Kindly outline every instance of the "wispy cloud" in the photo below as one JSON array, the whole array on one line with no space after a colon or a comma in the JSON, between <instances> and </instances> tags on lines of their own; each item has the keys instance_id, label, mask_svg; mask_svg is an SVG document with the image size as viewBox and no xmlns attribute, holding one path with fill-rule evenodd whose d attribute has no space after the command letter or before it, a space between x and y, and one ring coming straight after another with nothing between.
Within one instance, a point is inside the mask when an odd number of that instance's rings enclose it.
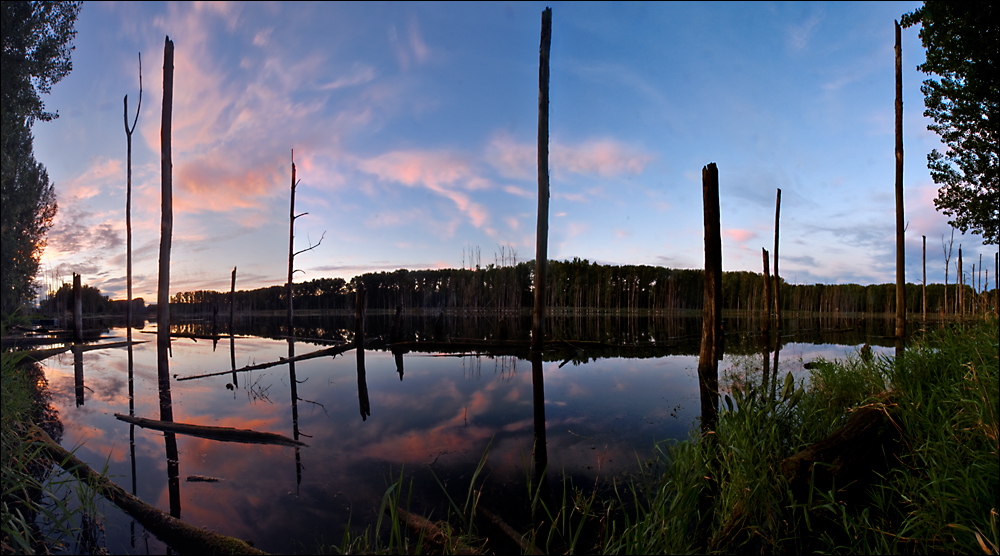
<instances>
[{"instance_id":1,"label":"wispy cloud","mask_svg":"<svg viewBox=\"0 0 1000 556\"><path fill-rule=\"evenodd\" d=\"M563 177L568 174L589 175L607 178L616 176L641 174L654 157L640 149L609 138L589 140L575 145L568 145L558 142L553 142L550 147L550 165L552 173ZM486 159L502 175L510 178L527 180L537 175L537 147L533 144L517 142L507 134L501 133L494 136L486 150Z\"/></svg>"},{"instance_id":2,"label":"wispy cloud","mask_svg":"<svg viewBox=\"0 0 1000 556\"><path fill-rule=\"evenodd\" d=\"M800 51L805 49L813 35L817 26L823 18L820 14L811 14L808 18L801 22L790 26L786 30L788 47L794 51Z\"/></svg>"},{"instance_id":3,"label":"wispy cloud","mask_svg":"<svg viewBox=\"0 0 1000 556\"><path fill-rule=\"evenodd\" d=\"M411 187L423 187L452 201L461 213L465 215L473 226L480 228L488 221L489 214L484 206L473 201L465 191L473 191L493 187L490 182L476 173L467 159L452 152L396 151L360 161L359 168L365 172L375 175L384 181L398 183Z\"/></svg>"}]
</instances>

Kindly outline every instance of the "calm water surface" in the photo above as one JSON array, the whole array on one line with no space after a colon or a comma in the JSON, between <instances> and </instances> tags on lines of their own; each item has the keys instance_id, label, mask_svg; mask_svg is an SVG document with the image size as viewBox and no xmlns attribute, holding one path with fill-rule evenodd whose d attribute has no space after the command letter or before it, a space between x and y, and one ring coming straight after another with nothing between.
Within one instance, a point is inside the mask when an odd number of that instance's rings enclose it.
<instances>
[{"instance_id":1,"label":"calm water surface","mask_svg":"<svg viewBox=\"0 0 1000 556\"><path fill-rule=\"evenodd\" d=\"M517 523L518 501L526 502L525 478L532 468L534 421L531 362L511 356L452 356L412 353L404 355L402 378L392 352L365 351L365 375L359 375L356 352L298 362L293 365L297 399L293 399L289 365L191 380L176 379L232 369L230 341L174 339L170 364L173 419L177 422L243 428L294 436L297 428L303 448L221 442L176 434L179 481L170 489L165 434L135 426L134 476L130 444L130 425L115 418L114 413L129 414L128 356L125 348L84 352L79 366L71 352L43 361L54 405L65 428L61 443L98 471L105 467L118 484L131 492L134 477L138 497L197 526L251 541L260 549L273 552L313 552L322 544L339 544L349 517L353 528L373 523L386 485L401 474L418 477L414 506L441 519L440 489L427 470L431 470L456 493L465 494L473 470L490 445L483 505ZM544 362L545 426L549 469L571 475L577 482L608 480L639 469L639 461L652 457L654 442L687 437L699 414L696 354L642 358L600 358L581 363ZM151 341L134 346L134 416L160 419L154 335L135 333L135 339ZM100 502L108 552L165 552L165 545L108 502ZM791 336L780 352L780 370L802 378L802 361L843 357L857 348L851 344L798 342ZM287 340L237 336L232 344L237 367L278 360L289 353ZM745 362L748 356L727 355L719 371ZM327 347L297 340L296 355ZM219 482L188 482L190 476L216 477ZM123 340L124 329L110 332Z\"/></svg>"}]
</instances>

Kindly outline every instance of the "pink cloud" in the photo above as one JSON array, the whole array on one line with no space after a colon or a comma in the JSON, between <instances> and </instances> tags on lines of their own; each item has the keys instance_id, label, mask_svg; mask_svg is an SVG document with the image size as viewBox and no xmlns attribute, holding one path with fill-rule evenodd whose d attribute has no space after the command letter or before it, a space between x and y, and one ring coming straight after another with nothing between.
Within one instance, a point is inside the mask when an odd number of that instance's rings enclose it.
<instances>
[{"instance_id":1,"label":"pink cloud","mask_svg":"<svg viewBox=\"0 0 1000 556\"><path fill-rule=\"evenodd\" d=\"M744 243L752 238L757 237L757 233L752 231L741 229L726 229L721 232L722 236L740 244Z\"/></svg>"},{"instance_id":2,"label":"pink cloud","mask_svg":"<svg viewBox=\"0 0 1000 556\"><path fill-rule=\"evenodd\" d=\"M92 161L89 167L81 174L71 180L66 184L61 185L60 189L67 191L71 197L82 200L96 196L111 183L121 187L125 186L125 171L121 160L99 158Z\"/></svg>"},{"instance_id":3,"label":"pink cloud","mask_svg":"<svg viewBox=\"0 0 1000 556\"><path fill-rule=\"evenodd\" d=\"M284 174L274 169L278 162L276 155L269 165L262 164L253 168L236 168L217 157L202 157L183 163L177 167L174 180L176 185L175 202L175 210L179 212L189 212L212 211L223 212L237 208L259 208L260 198L277 193L290 185L290 167Z\"/></svg>"},{"instance_id":4,"label":"pink cloud","mask_svg":"<svg viewBox=\"0 0 1000 556\"><path fill-rule=\"evenodd\" d=\"M395 151L359 162L359 169L376 176L385 181L396 182L411 187L422 186L452 201L476 228L480 228L488 221L489 215L483 206L471 200L468 194L456 189L479 190L491 187L490 183L476 174L466 160L456 155L449 153L414 151Z\"/></svg>"}]
</instances>

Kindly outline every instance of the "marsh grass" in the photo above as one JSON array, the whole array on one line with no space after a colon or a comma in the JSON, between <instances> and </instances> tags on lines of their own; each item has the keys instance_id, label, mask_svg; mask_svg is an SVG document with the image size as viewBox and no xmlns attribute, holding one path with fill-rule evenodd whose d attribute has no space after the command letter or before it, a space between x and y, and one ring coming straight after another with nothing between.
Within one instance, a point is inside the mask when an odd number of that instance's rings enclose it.
<instances>
[{"instance_id":1,"label":"marsh grass","mask_svg":"<svg viewBox=\"0 0 1000 556\"><path fill-rule=\"evenodd\" d=\"M549 471L534 475L525 456L526 499L523 512L532 516L531 523L510 535L522 552L567 553L962 553L997 554L1000 543L1000 456L998 452L998 324L996 318L969 325L947 327L916 338L899 358L858 352L841 361L815 361L806 380L787 372L764 385L757 358L733 358L725 379L718 428L715 434L659 444L656 459L639 463L642 474L613 480L610 491L576 485L564 472L554 486L538 479ZM780 461L842 427L855 409L870 405L890 412L901 433L900 448L892 466L858 497L846 498L840 484L824 491L813 488L798 500L779 471ZM487 552L501 552L502 544L486 539L488 530L477 509L483 501L488 472L488 447L461 496L456 496L435 476L447 502L440 525L450 541L431 546L407 532L393 511L358 537L345 536L340 552L454 552L459 543ZM403 472L388 487L382 503L387 507L408 507L410 495L403 496Z\"/></svg>"},{"instance_id":2,"label":"marsh grass","mask_svg":"<svg viewBox=\"0 0 1000 556\"><path fill-rule=\"evenodd\" d=\"M8 351L0 354L0 381L2 385L3 410L0 414L2 493L0 524L3 551L22 553L46 552L74 547L77 551L100 552L103 535L100 514L97 510L98 492L67 474L54 469L53 463L44 456L40 445L24 441L24 433L32 423L38 423L53 437L61 437L61 426L48 402L44 375L36 364L19 361L17 356Z\"/></svg>"},{"instance_id":3,"label":"marsh grass","mask_svg":"<svg viewBox=\"0 0 1000 556\"><path fill-rule=\"evenodd\" d=\"M622 495L632 498L637 511L616 522L601 550L608 553L703 552L789 553L810 552L892 553L997 553L1000 476L997 435L998 361L998 327L995 319L963 327L948 327L915 340L900 357L863 358L859 353L843 361L819 361L811 371L808 387L798 386L788 373L774 400L762 391L756 368L730 376L731 395L726 395L715 435L659 447L665 471L642 485L629 485ZM840 490L810 491L804 500L796 500L778 469L780 461L841 426L853 408L868 404L890 405L895 403L894 418L903 435L897 463L875 481L861 502L845 502ZM713 500L709 508L698 502L707 493Z\"/></svg>"}]
</instances>

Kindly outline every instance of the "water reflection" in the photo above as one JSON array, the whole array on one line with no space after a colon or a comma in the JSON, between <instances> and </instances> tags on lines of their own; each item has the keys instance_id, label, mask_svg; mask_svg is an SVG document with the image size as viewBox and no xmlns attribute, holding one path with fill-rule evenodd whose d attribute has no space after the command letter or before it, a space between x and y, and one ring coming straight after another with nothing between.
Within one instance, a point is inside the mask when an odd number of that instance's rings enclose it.
<instances>
[{"instance_id":1,"label":"water reflection","mask_svg":"<svg viewBox=\"0 0 1000 556\"><path fill-rule=\"evenodd\" d=\"M81 344L74 344L72 348L74 363L74 372L75 388L76 406L80 407L84 405L84 389L85 391L82 348Z\"/></svg>"},{"instance_id":2,"label":"water reflection","mask_svg":"<svg viewBox=\"0 0 1000 556\"><path fill-rule=\"evenodd\" d=\"M231 335L229 353L212 351L207 342L176 340L169 373L182 376L219 371L218 376L188 381L170 381L161 390L157 369L157 349L151 344L136 345L133 350L101 350L88 355L88 382L95 390L83 408L75 406L75 355L45 361L54 399L68 426L64 444L82 445L77 454L97 469L109 462L109 475L123 478L131 471L133 490L142 499L178 515L183 503L187 522L252 541L267 551L315 550L317 543L337 544L348 520L361 528L374 521L387 480L402 467L416 473L432 469L443 481L460 486L491 444L487 481L497 487L491 509L503 514L514 510L500 503L504 492L524 493L526 477L542 485L563 474L586 485L633 468L637 457L651 457L654 441L687 438L699 410L695 355L652 356L656 351L591 352L587 350L548 352L531 359L531 374L516 372L517 356L440 357L429 354L359 350L354 358L321 358L291 361L297 351L317 349L303 340L272 340ZM281 446L235 444L139 429L107 417L116 412L152 416L159 405L161 420L287 432L288 410L270 400L291 399L293 437L308 436L310 447L295 450L295 469L288 465L288 455ZM760 334L727 337L728 354L747 349L774 390L777 365L799 373L798 359L838 356L854 349L844 344L815 346L794 340L799 330L786 325L786 338L772 337L762 351ZM110 507L106 525L110 552L127 551L136 545L130 519ZM217 483L190 483L180 492L178 454L185 455L185 472L223 478ZM110 395L110 378L126 376L130 376L129 399ZM431 505L442 494L430 477L421 496ZM404 318L400 335L413 335L413 322ZM261 367L260 363L285 359L279 366ZM363 421L358 421L353 399L356 395ZM316 336L330 333L336 323L329 323ZM593 322L605 332L609 322L599 319ZM406 382L398 381L405 358ZM608 356L617 353L640 354L631 358ZM150 551L165 548L153 538ZM240 365L258 366L255 370L239 371ZM137 469L150 470L138 478Z\"/></svg>"}]
</instances>

